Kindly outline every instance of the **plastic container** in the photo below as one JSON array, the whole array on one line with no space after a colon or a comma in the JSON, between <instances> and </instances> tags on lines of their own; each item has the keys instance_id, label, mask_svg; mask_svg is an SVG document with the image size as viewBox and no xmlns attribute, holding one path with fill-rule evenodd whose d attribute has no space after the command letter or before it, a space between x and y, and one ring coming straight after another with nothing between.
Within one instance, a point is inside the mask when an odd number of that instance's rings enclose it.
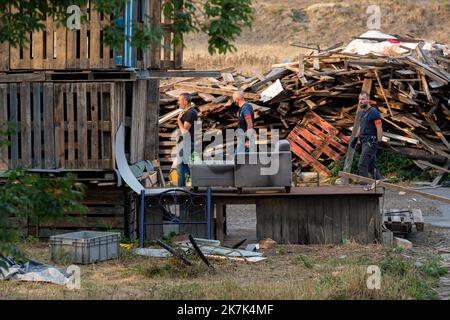
<instances>
[{"instance_id":1,"label":"plastic container","mask_svg":"<svg viewBox=\"0 0 450 320\"><path fill-rule=\"evenodd\" d=\"M65 260L70 260L71 263L82 264L87 264L112 259L118 257L120 252L120 233L110 232L85 231L75 232L52 236L50 238L50 252L52 261Z\"/></svg>"}]
</instances>

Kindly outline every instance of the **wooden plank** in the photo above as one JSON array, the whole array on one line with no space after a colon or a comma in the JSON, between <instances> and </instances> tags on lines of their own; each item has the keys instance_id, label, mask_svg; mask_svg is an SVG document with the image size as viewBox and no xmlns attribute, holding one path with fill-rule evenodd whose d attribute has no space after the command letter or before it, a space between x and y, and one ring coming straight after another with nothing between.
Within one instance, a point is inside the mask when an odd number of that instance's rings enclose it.
<instances>
[{"instance_id":1,"label":"wooden plank","mask_svg":"<svg viewBox=\"0 0 450 320\"><path fill-rule=\"evenodd\" d=\"M65 94L65 84L55 84L54 89L55 103L54 107L55 131L55 150L56 164L58 168L65 168L66 164L65 157L65 134L64 125L65 127L64 111L66 102L64 98Z\"/></svg>"},{"instance_id":2,"label":"wooden plank","mask_svg":"<svg viewBox=\"0 0 450 320\"><path fill-rule=\"evenodd\" d=\"M19 129L18 116L18 84L13 83L9 85L10 97L10 116L9 120L12 126L13 126L13 130L11 134L10 145L11 151L10 168L16 168L19 164L19 144L18 133Z\"/></svg>"},{"instance_id":3,"label":"wooden plank","mask_svg":"<svg viewBox=\"0 0 450 320\"><path fill-rule=\"evenodd\" d=\"M77 92L77 124L78 146L77 148L78 152L77 167L81 169L87 168L88 164L88 147L87 124L87 113L86 98L87 92L85 83L78 83L76 87Z\"/></svg>"},{"instance_id":4,"label":"wooden plank","mask_svg":"<svg viewBox=\"0 0 450 320\"><path fill-rule=\"evenodd\" d=\"M159 80L148 80L147 87L147 102L146 109L145 142L145 148L144 155L145 159L158 159L159 141L158 135L159 131L159 123L158 125L159 117Z\"/></svg>"},{"instance_id":5,"label":"wooden plank","mask_svg":"<svg viewBox=\"0 0 450 320\"><path fill-rule=\"evenodd\" d=\"M114 84L110 83L104 83L101 85L102 89L101 109L102 121L110 121L111 125L111 131L102 130L101 141L101 157L104 161L102 163L102 168L108 168L112 166L111 162L113 158L112 151L112 136L114 131L113 124L113 115L115 103L114 94Z\"/></svg>"},{"instance_id":6,"label":"wooden plank","mask_svg":"<svg viewBox=\"0 0 450 320\"><path fill-rule=\"evenodd\" d=\"M6 42L0 43L0 52L2 53L0 56L0 71L7 71L9 70L10 58L10 52L9 43L5 41Z\"/></svg>"},{"instance_id":7,"label":"wooden plank","mask_svg":"<svg viewBox=\"0 0 450 320\"><path fill-rule=\"evenodd\" d=\"M89 22L87 23L81 23L80 30L78 30L79 34L79 43L77 44L79 47L79 57L77 57L77 62L76 64L77 68L82 69L86 69L90 67L89 62L90 62L88 58L89 54L89 50L88 46L90 45L89 37L88 36Z\"/></svg>"},{"instance_id":8,"label":"wooden plank","mask_svg":"<svg viewBox=\"0 0 450 320\"><path fill-rule=\"evenodd\" d=\"M286 201L287 209L287 224L285 227L288 229L289 233L289 238L287 239L287 243L296 244L300 243L299 242L299 232L298 227L299 207L302 202L302 200L288 199L288 201Z\"/></svg>"},{"instance_id":9,"label":"wooden plank","mask_svg":"<svg viewBox=\"0 0 450 320\"><path fill-rule=\"evenodd\" d=\"M388 183L381 181L377 181L377 185L381 187L383 187L396 190L404 191L408 193L412 193L415 194L431 199L436 200L447 203L450 203L450 198L448 198L432 194L401 186ZM340 171L342 172L339 172L339 176L344 177L344 176L348 178L358 182L359 181L375 184L376 180L344 172Z\"/></svg>"},{"instance_id":10,"label":"wooden plank","mask_svg":"<svg viewBox=\"0 0 450 320\"><path fill-rule=\"evenodd\" d=\"M32 164L32 158L31 160L32 152L31 137L32 133L31 114L31 104L30 100L31 96L30 83L20 83L20 114L21 118L20 125L21 149L21 159L20 164L29 168Z\"/></svg>"},{"instance_id":11,"label":"wooden plank","mask_svg":"<svg viewBox=\"0 0 450 320\"><path fill-rule=\"evenodd\" d=\"M148 59L146 67L148 67L151 69L159 69L161 62L161 44L160 43L156 44L152 44L150 47ZM150 2L149 7L150 11L149 14L151 18L151 22L150 22L152 30L156 28L161 22L161 0L154 0Z\"/></svg>"},{"instance_id":12,"label":"wooden plank","mask_svg":"<svg viewBox=\"0 0 450 320\"><path fill-rule=\"evenodd\" d=\"M68 69L72 69L77 68L77 30L71 30L67 29L66 35L67 39L66 60L66 66Z\"/></svg>"},{"instance_id":13,"label":"wooden plank","mask_svg":"<svg viewBox=\"0 0 450 320\"><path fill-rule=\"evenodd\" d=\"M349 235L348 233L349 238L348 240L358 241L359 227L359 207L357 202L355 201L350 201L349 206L348 215Z\"/></svg>"},{"instance_id":14,"label":"wooden plank","mask_svg":"<svg viewBox=\"0 0 450 320\"><path fill-rule=\"evenodd\" d=\"M342 196L344 197L340 197L340 207L339 205L340 213L341 235L341 241L344 240L349 240L350 238L350 222L349 220L350 204L354 199L347 196Z\"/></svg>"},{"instance_id":15,"label":"wooden plank","mask_svg":"<svg viewBox=\"0 0 450 320\"><path fill-rule=\"evenodd\" d=\"M90 39L90 48L89 68L100 68L104 67L103 62L103 58L107 52L100 49L102 45L101 40L101 36L100 36L102 29L99 12L92 8L90 8L90 19L89 23ZM100 56L102 52L103 56Z\"/></svg>"},{"instance_id":16,"label":"wooden plank","mask_svg":"<svg viewBox=\"0 0 450 320\"><path fill-rule=\"evenodd\" d=\"M358 203L358 216L359 220L358 229L358 237L359 243L367 243L368 241L368 222L369 224L367 217L369 213L367 212L368 210L368 204L370 200L364 197L357 197L359 198L355 201Z\"/></svg>"},{"instance_id":17,"label":"wooden plank","mask_svg":"<svg viewBox=\"0 0 450 320\"><path fill-rule=\"evenodd\" d=\"M232 96L235 91L236 90L218 89L217 89L209 87L204 87L192 84L179 83L174 85L175 89L179 89L183 90L199 92L207 93L224 96ZM247 99L254 100L258 100L259 102L260 96L257 94L245 92L244 93L244 98Z\"/></svg>"},{"instance_id":18,"label":"wooden plank","mask_svg":"<svg viewBox=\"0 0 450 320\"><path fill-rule=\"evenodd\" d=\"M323 243L325 244L329 244L333 243L334 223L335 215L334 217L334 213L336 202L335 204L333 200L334 199L322 197L321 201L323 205L323 220L322 224L323 232Z\"/></svg>"},{"instance_id":19,"label":"wooden plank","mask_svg":"<svg viewBox=\"0 0 450 320\"><path fill-rule=\"evenodd\" d=\"M55 148L54 111L54 89L52 83L44 83L43 86L43 117L44 149L44 168L48 169L56 167Z\"/></svg>"},{"instance_id":20,"label":"wooden plank","mask_svg":"<svg viewBox=\"0 0 450 320\"><path fill-rule=\"evenodd\" d=\"M417 160L417 162L421 164L435 169L441 172L443 172L450 173L450 170L444 167L438 166L434 164L427 161L421 160Z\"/></svg>"},{"instance_id":21,"label":"wooden plank","mask_svg":"<svg viewBox=\"0 0 450 320\"><path fill-rule=\"evenodd\" d=\"M43 73L13 73L9 74L0 74L0 83L24 82L34 81L38 82L43 81L45 81L45 74Z\"/></svg>"},{"instance_id":22,"label":"wooden plank","mask_svg":"<svg viewBox=\"0 0 450 320\"><path fill-rule=\"evenodd\" d=\"M33 151L32 168L43 168L42 150L41 136L42 130L41 123L42 125L41 114L41 101L42 85L38 83L33 83L32 88L33 104L33 108L32 112L33 112L33 143L32 145Z\"/></svg>"},{"instance_id":23,"label":"wooden plank","mask_svg":"<svg viewBox=\"0 0 450 320\"><path fill-rule=\"evenodd\" d=\"M43 31L33 32L33 40L30 46L32 50L32 56L30 61L31 69L37 70L45 68L44 67L44 33Z\"/></svg>"},{"instance_id":24,"label":"wooden plank","mask_svg":"<svg viewBox=\"0 0 450 320\"><path fill-rule=\"evenodd\" d=\"M445 137L441 131L441 130L439 127L429 115L425 114L425 118L428 123L430 127L438 137L445 145L450 151L450 144Z\"/></svg>"},{"instance_id":25,"label":"wooden plank","mask_svg":"<svg viewBox=\"0 0 450 320\"><path fill-rule=\"evenodd\" d=\"M75 140L75 120L76 122L74 110L76 106L74 103L74 99L76 96L75 85L70 83L65 85L66 101L67 103L66 108L67 120L66 122L67 128L66 132L68 137L67 142L67 161L68 165L67 168L76 168L75 149L76 151Z\"/></svg>"},{"instance_id":26,"label":"wooden plank","mask_svg":"<svg viewBox=\"0 0 450 320\"><path fill-rule=\"evenodd\" d=\"M6 133L8 129L8 112L7 108L8 102L8 85L4 84L0 84L0 140L6 140L7 136L4 136L3 133ZM4 143L0 143L0 171L9 169L8 149L8 145Z\"/></svg>"},{"instance_id":27,"label":"wooden plank","mask_svg":"<svg viewBox=\"0 0 450 320\"><path fill-rule=\"evenodd\" d=\"M280 201L278 205L279 210L280 214L281 230L281 243L285 244L289 244L290 242L290 216L289 214L290 202L289 200L287 201Z\"/></svg>"},{"instance_id":28,"label":"wooden plank","mask_svg":"<svg viewBox=\"0 0 450 320\"><path fill-rule=\"evenodd\" d=\"M29 69L31 68L30 59L30 44L26 43L23 48L18 47L20 46L14 47L10 46L10 69L12 70L23 69Z\"/></svg>"},{"instance_id":29,"label":"wooden plank","mask_svg":"<svg viewBox=\"0 0 450 320\"><path fill-rule=\"evenodd\" d=\"M343 200L341 197L333 197L328 201L331 202L331 206L325 209L330 211L332 220L331 219L332 231L332 242L336 244L342 243L342 233L341 214L340 209L341 211L341 207Z\"/></svg>"},{"instance_id":30,"label":"wooden plank","mask_svg":"<svg viewBox=\"0 0 450 320\"><path fill-rule=\"evenodd\" d=\"M308 218L307 213L308 209L306 206L306 200L303 198L298 198L297 207L291 206L292 211L291 214L297 218L292 219L292 223L298 222L294 225L297 227L297 234L298 244L308 244Z\"/></svg>"},{"instance_id":31,"label":"wooden plank","mask_svg":"<svg viewBox=\"0 0 450 320\"><path fill-rule=\"evenodd\" d=\"M88 85L88 91L90 95L90 110L89 108L91 123L92 121L91 134L91 139L90 144L91 150L90 163L90 167L97 168L99 167L98 161L99 157L99 133L98 112L99 108L98 103L99 98L98 94L99 92L97 83L92 83Z\"/></svg>"},{"instance_id":32,"label":"wooden plank","mask_svg":"<svg viewBox=\"0 0 450 320\"><path fill-rule=\"evenodd\" d=\"M369 198L368 198L366 202L367 210L366 220L367 222L367 243L372 243L376 240L377 236L376 233L378 220L376 215L380 215L380 213L378 209L377 210L376 202Z\"/></svg>"}]
</instances>

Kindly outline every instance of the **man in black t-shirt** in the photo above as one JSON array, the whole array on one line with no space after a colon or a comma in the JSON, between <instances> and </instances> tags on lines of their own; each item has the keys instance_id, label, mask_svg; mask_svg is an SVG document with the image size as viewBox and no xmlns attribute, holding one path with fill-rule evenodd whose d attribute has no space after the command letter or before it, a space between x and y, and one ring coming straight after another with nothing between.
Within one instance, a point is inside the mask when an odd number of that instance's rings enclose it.
<instances>
[{"instance_id":1,"label":"man in black t-shirt","mask_svg":"<svg viewBox=\"0 0 450 320\"><path fill-rule=\"evenodd\" d=\"M377 165L377 156L378 148L382 141L383 132L380 112L374 107L370 105L370 97L367 91L362 91L359 97L359 102L361 109L359 116L360 122L360 126L358 129L354 139L351 144L354 149L357 144L361 144L362 151L361 149L360 159L358 163L358 175L366 177L369 177L369 173L372 174L373 178L377 180L382 178Z\"/></svg>"},{"instance_id":2,"label":"man in black t-shirt","mask_svg":"<svg viewBox=\"0 0 450 320\"><path fill-rule=\"evenodd\" d=\"M178 185L180 187L185 187L186 181L186 173L190 175L190 172L188 163L192 158L194 151L194 124L198 117L197 112L192 104L190 94L184 93L180 95L178 102L179 105L184 111L179 114L177 121L178 127L181 132L181 135L183 139L182 150L180 154L179 161L177 165ZM190 146L190 151L185 156L183 150L188 149Z\"/></svg>"}]
</instances>

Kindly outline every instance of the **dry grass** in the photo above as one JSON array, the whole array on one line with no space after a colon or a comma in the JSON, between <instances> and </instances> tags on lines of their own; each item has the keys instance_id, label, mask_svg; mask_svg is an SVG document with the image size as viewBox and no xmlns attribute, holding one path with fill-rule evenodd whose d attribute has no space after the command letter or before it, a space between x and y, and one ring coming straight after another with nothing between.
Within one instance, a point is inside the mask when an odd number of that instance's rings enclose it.
<instances>
[{"instance_id":1,"label":"dry grass","mask_svg":"<svg viewBox=\"0 0 450 320\"><path fill-rule=\"evenodd\" d=\"M424 0L420 1L406 0L381 0L368 2L354 0L340 1L278 0L280 1L254 0L255 21L251 30L245 29L240 37L236 42L238 52L221 56L211 56L206 52L207 44L204 36L195 34L186 36L185 67L200 69L217 69L233 67L238 71L247 75L253 75L253 68L260 72L267 72L272 64L278 63L287 58L297 57L300 52L298 48L288 45L292 43L300 43L312 46L319 45L323 48L342 42L347 43L355 36L367 31L367 20L369 16L366 12L368 5L379 5L381 9L381 31L393 34L411 34L427 39L450 44L450 30L448 24L450 17L450 0Z\"/></svg>"},{"instance_id":2,"label":"dry grass","mask_svg":"<svg viewBox=\"0 0 450 320\"><path fill-rule=\"evenodd\" d=\"M197 259L195 267L186 267L179 264L176 260L139 257L128 252L121 255L119 259L81 267L82 272L81 290L71 291L63 287L50 284L4 281L0 283L0 299L383 299L434 298L433 283L412 269L399 276L392 272L398 269L397 265L401 259L396 255L395 263L388 261L390 268L382 278L382 289L377 291L368 290L366 286L367 266L373 264L383 265L386 260L386 249L378 245L365 246L354 244L337 246L281 246L265 252L268 259L260 263L247 265L228 262L214 262L216 270L210 271ZM34 243L25 245L34 258L48 262L48 249L44 243Z\"/></svg>"},{"instance_id":3,"label":"dry grass","mask_svg":"<svg viewBox=\"0 0 450 320\"><path fill-rule=\"evenodd\" d=\"M185 63L183 67L192 68L199 70L218 70L228 68L234 68L239 72L245 75L256 76L255 71L262 74L268 71L273 64L279 63L297 57L299 53L298 49L294 47L288 47L283 50L277 45L253 45L239 44L237 47L237 52L231 53L224 55L209 55L205 49L207 44L196 44L195 46L187 48L184 54Z\"/></svg>"}]
</instances>

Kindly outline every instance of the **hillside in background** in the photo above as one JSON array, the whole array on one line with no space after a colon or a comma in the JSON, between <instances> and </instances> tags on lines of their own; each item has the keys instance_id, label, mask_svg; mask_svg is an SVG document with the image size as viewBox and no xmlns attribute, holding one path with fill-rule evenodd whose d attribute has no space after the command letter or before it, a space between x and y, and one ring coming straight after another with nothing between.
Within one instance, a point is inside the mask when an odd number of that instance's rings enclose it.
<instances>
[{"instance_id":1,"label":"hillside in background","mask_svg":"<svg viewBox=\"0 0 450 320\"><path fill-rule=\"evenodd\" d=\"M228 67L234 67L239 71L246 73L264 72L274 63L297 56L300 48L292 47L289 43L298 43L325 48L340 42L346 43L367 30L367 21L370 15L366 12L369 5L378 5L381 10L381 31L390 34L409 34L417 37L439 42L450 43L450 0L424 0L418 1L404 0L358 1L354 0L346 1L336 1L280 0L276 1L262 0L254 0L254 13L255 21L251 30L246 29L236 43L238 52L232 54L209 56L207 49L206 37L194 34L186 36L185 66L200 69L212 69Z\"/></svg>"}]
</instances>

